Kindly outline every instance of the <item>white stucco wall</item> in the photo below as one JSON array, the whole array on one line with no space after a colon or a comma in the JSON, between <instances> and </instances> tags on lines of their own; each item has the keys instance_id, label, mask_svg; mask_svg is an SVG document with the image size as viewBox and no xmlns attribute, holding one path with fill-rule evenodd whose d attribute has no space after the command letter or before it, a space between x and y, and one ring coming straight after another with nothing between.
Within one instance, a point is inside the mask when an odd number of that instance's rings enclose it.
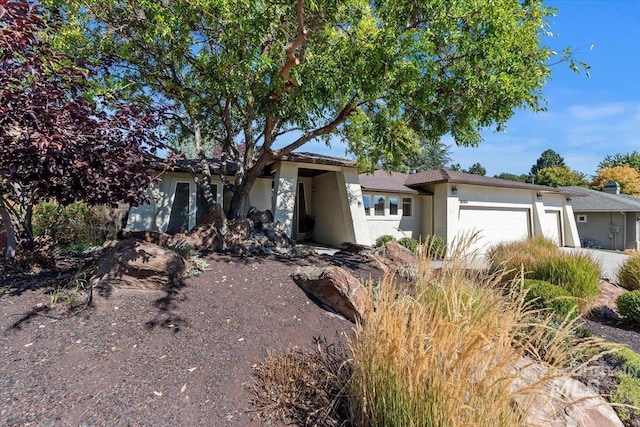
<instances>
[{"instance_id":1,"label":"white stucco wall","mask_svg":"<svg viewBox=\"0 0 640 427\"><path fill-rule=\"evenodd\" d=\"M262 211L269 210L273 213L274 211L272 193L273 180L269 178L258 178L251 190L249 196L249 207L254 207Z\"/></svg>"},{"instance_id":2,"label":"white stucco wall","mask_svg":"<svg viewBox=\"0 0 640 427\"><path fill-rule=\"evenodd\" d=\"M316 191L312 193L312 201L316 221L313 233L313 238L316 242L327 245L336 247L348 239L348 234L346 229L344 208L341 203L340 194L336 173L329 172L318 176L314 178L314 184Z\"/></svg>"},{"instance_id":3,"label":"white stucco wall","mask_svg":"<svg viewBox=\"0 0 640 427\"><path fill-rule=\"evenodd\" d=\"M367 225L369 238L371 243L375 243L376 239L383 235L390 235L398 239L405 237L411 237L419 240L423 235L423 222L424 218L423 201L423 196L412 194L404 194L381 192L376 192L364 191L362 195L370 195L372 202L372 206L370 209L370 215L365 215L364 208L360 208ZM385 206L385 216L376 216L373 206L375 202L375 196L384 196L386 201ZM403 198L411 198L413 211L411 216L403 216ZM398 215L390 215L389 206L389 198L398 198Z\"/></svg>"}]
</instances>

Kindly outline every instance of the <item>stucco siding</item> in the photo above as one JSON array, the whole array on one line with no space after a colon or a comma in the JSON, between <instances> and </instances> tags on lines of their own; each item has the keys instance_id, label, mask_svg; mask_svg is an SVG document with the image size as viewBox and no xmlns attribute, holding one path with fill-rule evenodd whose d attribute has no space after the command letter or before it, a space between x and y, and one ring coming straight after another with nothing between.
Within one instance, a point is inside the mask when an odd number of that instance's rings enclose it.
<instances>
[{"instance_id":1,"label":"stucco siding","mask_svg":"<svg viewBox=\"0 0 640 427\"><path fill-rule=\"evenodd\" d=\"M577 222L579 233L584 244L607 249L624 249L626 244L624 234L628 227L627 216L619 212L580 212L575 215L585 217L587 222ZM612 227L617 227L617 232Z\"/></svg>"},{"instance_id":2,"label":"stucco siding","mask_svg":"<svg viewBox=\"0 0 640 427\"><path fill-rule=\"evenodd\" d=\"M345 227L343 207L340 202L339 188L335 173L326 173L314 178L316 191L312 193L312 205L316 207L314 211L315 215L315 224L313 234L313 239L319 243L331 246L337 246L346 240L347 233Z\"/></svg>"}]
</instances>

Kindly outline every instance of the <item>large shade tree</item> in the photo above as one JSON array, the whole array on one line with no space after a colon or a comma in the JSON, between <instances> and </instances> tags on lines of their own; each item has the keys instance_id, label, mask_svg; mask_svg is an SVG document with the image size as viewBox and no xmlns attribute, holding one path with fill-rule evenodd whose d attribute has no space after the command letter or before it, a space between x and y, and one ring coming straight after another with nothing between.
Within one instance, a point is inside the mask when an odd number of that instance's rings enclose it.
<instances>
[{"instance_id":1,"label":"large shade tree","mask_svg":"<svg viewBox=\"0 0 640 427\"><path fill-rule=\"evenodd\" d=\"M32 241L31 216L33 204L43 199L54 198L63 205L79 200L94 204L125 202L136 204L146 200L145 190L154 179L148 170L159 163L149 155L149 151L159 147L154 116L129 105L113 105L108 113L99 110L95 102L86 96L86 79L91 72L85 65L51 48L45 39L51 35L50 29L43 20L38 6L25 0L0 0L0 217L7 235L6 259L14 257L20 234L28 245Z\"/></svg>"},{"instance_id":2,"label":"large shade tree","mask_svg":"<svg viewBox=\"0 0 640 427\"><path fill-rule=\"evenodd\" d=\"M213 204L214 198L208 189L211 177L205 147L211 143L222 158L219 176L233 193L228 217L243 217L248 193L267 165L318 137L335 144L342 140L364 169L380 164L393 168L403 164L408 154L417 150L421 140L434 141L449 133L459 145L478 145L481 128L504 125L516 108L543 109L541 91L549 76L549 59L553 53L540 39L549 33L547 19L553 12L539 0L462 0L454 2L437 0L328 1L324 0L265 1L227 0L46 0L52 17L62 22L59 43L83 56L110 64L109 72L100 75L104 89L133 100L169 107L166 118L176 138L193 144L199 157L205 197ZM226 164L235 166L231 177Z\"/></svg>"}]
</instances>

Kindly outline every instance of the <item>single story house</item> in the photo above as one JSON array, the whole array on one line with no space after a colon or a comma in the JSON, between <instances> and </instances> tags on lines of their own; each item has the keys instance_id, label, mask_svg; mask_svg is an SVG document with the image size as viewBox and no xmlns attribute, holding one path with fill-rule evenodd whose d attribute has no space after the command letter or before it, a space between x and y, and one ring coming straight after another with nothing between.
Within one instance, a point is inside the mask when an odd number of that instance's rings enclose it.
<instances>
[{"instance_id":1,"label":"single story house","mask_svg":"<svg viewBox=\"0 0 640 427\"><path fill-rule=\"evenodd\" d=\"M450 245L460 235L478 233L478 239L472 249L486 250L491 244L535 236L544 236L553 240L560 246L579 247L580 243L571 203L571 192L566 190L475 175L441 169L412 174L390 173L378 169L372 174L359 174L353 161L339 158L307 153L294 153L269 165L255 184L249 196L249 206L272 211L276 220L282 223L290 236L298 240L311 239L318 243L336 247L345 241L371 246L380 235L390 234L398 238L408 236L418 239L430 235L438 235ZM161 183L149 190L155 202L131 209L127 225L129 229L166 231L177 227L192 228L202 220L206 205L189 173L182 167L163 174ZM230 197L225 192L221 181L215 181L217 200L225 208Z\"/></svg>"},{"instance_id":2,"label":"single story house","mask_svg":"<svg viewBox=\"0 0 640 427\"><path fill-rule=\"evenodd\" d=\"M605 186L604 192L580 187L564 187L582 196L574 198L573 207L578 231L582 241L582 246L618 250L630 249L635 250L640 250L640 198L619 193L620 186L616 183Z\"/></svg>"}]
</instances>

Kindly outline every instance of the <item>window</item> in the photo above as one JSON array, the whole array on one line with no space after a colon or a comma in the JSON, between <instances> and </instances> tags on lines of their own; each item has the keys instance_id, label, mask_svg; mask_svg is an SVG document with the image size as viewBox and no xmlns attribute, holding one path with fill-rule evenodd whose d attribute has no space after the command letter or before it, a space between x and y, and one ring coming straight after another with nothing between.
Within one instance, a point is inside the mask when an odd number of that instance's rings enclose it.
<instances>
[{"instance_id":1,"label":"window","mask_svg":"<svg viewBox=\"0 0 640 427\"><path fill-rule=\"evenodd\" d=\"M577 215L577 222L580 223L587 223L587 215L581 214L583 215Z\"/></svg>"},{"instance_id":2,"label":"window","mask_svg":"<svg viewBox=\"0 0 640 427\"><path fill-rule=\"evenodd\" d=\"M178 182L176 185L172 204L170 214L169 222L166 231L187 230L189 227L190 191L190 183L186 182Z\"/></svg>"},{"instance_id":3,"label":"window","mask_svg":"<svg viewBox=\"0 0 640 427\"><path fill-rule=\"evenodd\" d=\"M363 195L363 204L365 212L365 215L370 216L371 200L371 196L369 195Z\"/></svg>"},{"instance_id":4,"label":"window","mask_svg":"<svg viewBox=\"0 0 640 427\"><path fill-rule=\"evenodd\" d=\"M398 210L399 206L397 197L389 197L389 215L398 215Z\"/></svg>"},{"instance_id":5,"label":"window","mask_svg":"<svg viewBox=\"0 0 640 427\"><path fill-rule=\"evenodd\" d=\"M408 217L412 216L412 198L408 197L404 197L403 199L402 197L402 216L404 217Z\"/></svg>"},{"instance_id":6,"label":"window","mask_svg":"<svg viewBox=\"0 0 640 427\"><path fill-rule=\"evenodd\" d=\"M374 207L374 215L377 216L384 216L385 214L385 197L380 195L376 195L374 198L375 202Z\"/></svg>"}]
</instances>

